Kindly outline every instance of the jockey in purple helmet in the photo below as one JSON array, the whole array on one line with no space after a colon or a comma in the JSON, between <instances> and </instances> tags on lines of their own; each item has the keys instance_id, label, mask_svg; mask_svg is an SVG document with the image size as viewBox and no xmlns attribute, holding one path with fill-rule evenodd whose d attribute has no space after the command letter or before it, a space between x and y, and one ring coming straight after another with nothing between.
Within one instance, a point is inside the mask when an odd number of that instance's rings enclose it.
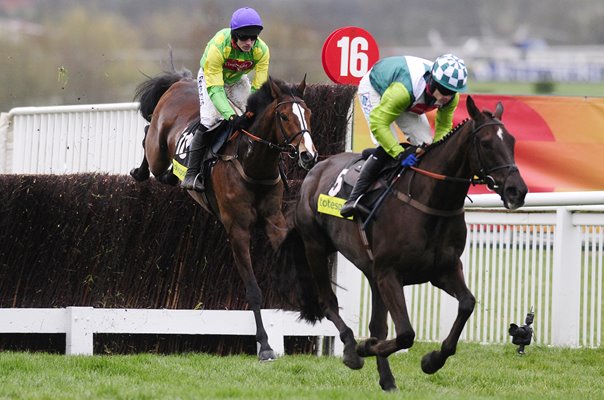
<instances>
[{"instance_id":1,"label":"jockey in purple helmet","mask_svg":"<svg viewBox=\"0 0 604 400\"><path fill-rule=\"evenodd\" d=\"M203 149L211 144L209 136L202 133L214 128L224 120L232 121L233 130L246 129L252 123L243 115L249 94L260 88L268 78L269 58L269 47L258 37L264 26L260 16L253 8L245 7L236 10L232 15L230 27L218 31L208 43L201 59L198 75L198 84L200 104L200 120L202 127L196 132L189 148L189 157L187 173L180 186L187 190L204 191L202 165ZM250 83L247 74L255 70L254 78Z\"/></svg>"}]
</instances>

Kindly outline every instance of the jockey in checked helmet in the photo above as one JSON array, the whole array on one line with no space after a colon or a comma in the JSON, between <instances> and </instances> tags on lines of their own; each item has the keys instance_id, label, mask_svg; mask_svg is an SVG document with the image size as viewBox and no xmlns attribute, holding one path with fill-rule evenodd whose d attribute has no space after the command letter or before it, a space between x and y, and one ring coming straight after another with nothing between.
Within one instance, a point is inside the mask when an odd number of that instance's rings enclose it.
<instances>
[{"instance_id":1,"label":"jockey in checked helmet","mask_svg":"<svg viewBox=\"0 0 604 400\"><path fill-rule=\"evenodd\" d=\"M384 165L388 160L397 159L406 167L414 166L417 161L414 147L439 141L452 129L454 112L459 102L459 93L466 90L468 73L464 61L453 54L445 54L440 56L433 62L422 58L410 56L395 56L381 59L364 75L360 82L357 94L364 114L370 128L372 139L378 146L375 152L365 163L349 198L340 211L342 216L347 217L355 215L357 201L373 182ZM436 109L434 136L432 136L430 124L425 113ZM406 152L398 139L399 128L411 145Z\"/></svg>"},{"instance_id":2,"label":"jockey in checked helmet","mask_svg":"<svg viewBox=\"0 0 604 400\"><path fill-rule=\"evenodd\" d=\"M268 78L268 72L270 55L268 46L259 36L264 27L262 20L257 11L249 7L244 7L236 10L232 15L229 27L218 31L208 43L201 58L197 81L199 91L201 128L196 131L189 147L188 169L185 177L181 184L184 189L200 191L204 191L202 161L206 147L210 146L211 134L203 134L216 127L224 120L231 121L232 130L246 129L251 125L251 121L243 115L249 94L260 88ZM255 70L254 78L250 83L247 74Z\"/></svg>"}]
</instances>

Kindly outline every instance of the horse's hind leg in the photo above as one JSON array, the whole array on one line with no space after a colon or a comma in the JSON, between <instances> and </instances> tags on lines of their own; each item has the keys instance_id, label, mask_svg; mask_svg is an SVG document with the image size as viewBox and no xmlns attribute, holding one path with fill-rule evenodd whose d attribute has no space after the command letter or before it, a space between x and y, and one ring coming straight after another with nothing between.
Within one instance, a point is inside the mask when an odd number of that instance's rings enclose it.
<instances>
[{"instance_id":1,"label":"horse's hind leg","mask_svg":"<svg viewBox=\"0 0 604 400\"><path fill-rule=\"evenodd\" d=\"M150 175L149 166L146 156L143 150L143 159L140 166L138 168L134 168L130 171L130 175L137 181L143 181L148 179ZM150 125L146 125L144 129L145 135L142 142L143 149L145 149L145 144L147 133Z\"/></svg>"},{"instance_id":2,"label":"horse's hind leg","mask_svg":"<svg viewBox=\"0 0 604 400\"><path fill-rule=\"evenodd\" d=\"M370 335L380 341L385 340L387 336L387 311L374 281L369 276L368 279L371 285L372 299L372 310L371 319L369 325ZM378 356L376 358L378 371L380 379L379 382L382 390L387 391L397 390L394 376L393 375L387 357Z\"/></svg>"},{"instance_id":3,"label":"horse's hind leg","mask_svg":"<svg viewBox=\"0 0 604 400\"><path fill-rule=\"evenodd\" d=\"M438 281L433 281L434 285L444 290L449 294L457 299L459 303L458 308L458 313L450 332L441 345L440 351L434 351L427 354L422 358L421 366L423 371L428 374L436 373L445 363L447 358L455 354L458 341L460 336L467 321L473 312L475 305L475 298L466 286L463 275L461 261L458 260L458 264L456 270L451 274L439 277Z\"/></svg>"},{"instance_id":4,"label":"horse's hind leg","mask_svg":"<svg viewBox=\"0 0 604 400\"><path fill-rule=\"evenodd\" d=\"M398 350L412 347L415 336L415 333L411 325L407 311L403 288L399 281L397 273L391 268L383 268L375 271L375 278L377 287L383 301L389 311L395 326L397 338L389 340L379 340L375 338L371 338L361 343L357 346L357 351L360 356L379 356L386 357Z\"/></svg>"},{"instance_id":5,"label":"horse's hind leg","mask_svg":"<svg viewBox=\"0 0 604 400\"><path fill-rule=\"evenodd\" d=\"M356 349L357 344L352 329L348 327L339 314L339 307L337 298L331 286L331 278L329 275L329 262L327 253L320 235L314 237L313 241L306 241L306 252L308 263L316 282L319 294L320 302L326 316L337 328L344 346L343 363L351 369L358 369L362 368L364 364L364 360L357 354Z\"/></svg>"}]
</instances>

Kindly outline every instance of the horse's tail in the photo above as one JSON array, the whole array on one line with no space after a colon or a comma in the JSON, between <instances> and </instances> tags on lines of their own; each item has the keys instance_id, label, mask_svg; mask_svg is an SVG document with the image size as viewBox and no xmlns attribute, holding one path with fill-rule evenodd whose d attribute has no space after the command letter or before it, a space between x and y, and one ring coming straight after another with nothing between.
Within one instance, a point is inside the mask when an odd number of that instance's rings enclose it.
<instances>
[{"instance_id":1,"label":"horse's tail","mask_svg":"<svg viewBox=\"0 0 604 400\"><path fill-rule=\"evenodd\" d=\"M277 250L276 257L276 269L278 285L278 292L284 300L300 312L300 318L312 323L314 323L324 318L324 314L321 306L319 302L318 290L307 260L303 240L298 231L295 227L290 229L285 239Z\"/></svg>"},{"instance_id":2,"label":"horse's tail","mask_svg":"<svg viewBox=\"0 0 604 400\"><path fill-rule=\"evenodd\" d=\"M143 118L149 122L150 122L154 110L162 95L169 89L171 85L185 78L192 78L192 73L186 69L180 71L164 72L163 74L150 78L138 85L135 91L135 99L140 102L139 110Z\"/></svg>"}]
</instances>

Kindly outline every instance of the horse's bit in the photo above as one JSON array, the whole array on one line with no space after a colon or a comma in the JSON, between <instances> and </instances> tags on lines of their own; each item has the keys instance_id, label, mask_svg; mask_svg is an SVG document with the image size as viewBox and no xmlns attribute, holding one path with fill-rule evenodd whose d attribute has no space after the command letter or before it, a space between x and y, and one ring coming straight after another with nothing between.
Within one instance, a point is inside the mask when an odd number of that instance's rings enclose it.
<instances>
[{"instance_id":1,"label":"horse's bit","mask_svg":"<svg viewBox=\"0 0 604 400\"><path fill-rule=\"evenodd\" d=\"M489 189L494 190L500 188L495 179L489 174L500 169L508 168L508 172L503 183L505 186L505 182L512 172L519 171L515 163L509 163L495 166L488 169L485 169L484 163L479 150L477 135L478 131L487 126L491 126L496 125L503 126L503 123L497 119L493 119L493 120L485 123L474 128L472 133L474 136L474 146L480 168L479 175L478 175L482 182L486 184Z\"/></svg>"},{"instance_id":2,"label":"horse's bit","mask_svg":"<svg viewBox=\"0 0 604 400\"><path fill-rule=\"evenodd\" d=\"M298 149L290 143L299 136L311 132L307 128L305 119L303 117L301 123L302 129L295 134L288 138L285 132L280 115L278 111L279 107L285 104L291 103L299 105L305 101L301 99L294 99L280 102L275 106L274 116L280 132L283 139L283 143L274 143L257 136L245 130L240 131L256 142L262 143L272 149L281 152L287 153L292 159L297 157L298 153Z\"/></svg>"},{"instance_id":3,"label":"horse's bit","mask_svg":"<svg viewBox=\"0 0 604 400\"><path fill-rule=\"evenodd\" d=\"M306 121L303 117L303 113L302 111L301 115L302 117L300 122L302 129L290 137L288 138L285 132L285 128L283 126L282 120L278 111L279 107L285 104L291 103L296 105L303 111L300 105L304 100L295 98L292 100L282 101L278 103L275 107L275 118L278 123L280 132L284 141L283 140L283 144L273 145L281 151L289 154L290 158L295 158L298 152L297 148L291 144L297 137L306 133L311 133L306 125Z\"/></svg>"}]
</instances>

